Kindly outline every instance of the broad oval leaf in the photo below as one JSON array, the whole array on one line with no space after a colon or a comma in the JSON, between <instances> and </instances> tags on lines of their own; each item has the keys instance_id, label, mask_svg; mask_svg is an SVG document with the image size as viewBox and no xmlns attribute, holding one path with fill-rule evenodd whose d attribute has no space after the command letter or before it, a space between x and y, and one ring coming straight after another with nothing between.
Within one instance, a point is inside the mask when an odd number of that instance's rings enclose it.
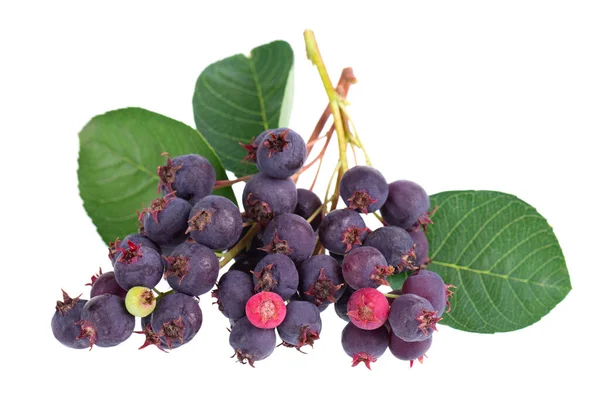
<instances>
[{"instance_id":1,"label":"broad oval leaf","mask_svg":"<svg viewBox=\"0 0 600 406\"><path fill-rule=\"evenodd\" d=\"M561 301L571 289L570 279L563 254L553 230L544 218L531 206L514 196L494 191L450 191L431 196L432 207L437 206L437 210L432 217L434 224L428 228L431 261L429 269L440 274L446 283L456 286L451 312L444 314L442 323L461 330L482 333L506 332L523 328L537 322Z\"/></svg>"},{"instance_id":2,"label":"broad oval leaf","mask_svg":"<svg viewBox=\"0 0 600 406\"><path fill-rule=\"evenodd\" d=\"M78 176L80 193L84 207L96 226L100 235L105 242L113 241L117 237L122 237L137 230L137 217L136 210L142 209L142 203L147 207L152 200L159 196L157 190L158 181L157 166L165 164L165 158L160 154L167 151L173 156L192 153L200 154L207 158L215 169L218 179L227 179L225 171L219 159L212 148L198 131L180 122L150 111L139 108L125 108L94 117L79 133L80 144ZM230 187L214 192L235 201L235 197Z\"/></svg>"},{"instance_id":3,"label":"broad oval leaf","mask_svg":"<svg viewBox=\"0 0 600 406\"><path fill-rule=\"evenodd\" d=\"M241 54L235 55L212 64L201 73L197 81L193 98L193 107L196 127L216 150L225 167L240 177L257 172L257 168L253 163L243 160L247 152L238 143L246 144L263 131L267 129L287 126L291 112L293 93L293 52L289 44L283 41L276 41L253 49L249 57Z\"/></svg>"}]
</instances>

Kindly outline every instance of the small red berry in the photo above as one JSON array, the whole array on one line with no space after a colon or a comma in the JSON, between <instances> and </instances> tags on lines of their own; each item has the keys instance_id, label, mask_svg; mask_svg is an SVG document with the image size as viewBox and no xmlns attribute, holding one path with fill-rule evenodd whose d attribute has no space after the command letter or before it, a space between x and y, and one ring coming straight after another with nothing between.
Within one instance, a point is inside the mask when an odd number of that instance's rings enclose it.
<instances>
[{"instance_id":1,"label":"small red berry","mask_svg":"<svg viewBox=\"0 0 600 406\"><path fill-rule=\"evenodd\" d=\"M284 319L286 314L286 307L282 297L273 292L265 292L263 291L256 294L251 297L246 304L246 314L250 322L256 327L264 329L274 328L280 325Z\"/></svg>"}]
</instances>

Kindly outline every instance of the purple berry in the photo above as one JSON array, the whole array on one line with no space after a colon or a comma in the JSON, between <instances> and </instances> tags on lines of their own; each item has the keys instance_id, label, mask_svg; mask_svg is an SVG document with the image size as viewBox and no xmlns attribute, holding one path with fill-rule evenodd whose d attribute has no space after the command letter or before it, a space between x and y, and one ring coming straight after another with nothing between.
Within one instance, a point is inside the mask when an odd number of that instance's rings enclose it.
<instances>
[{"instance_id":1,"label":"purple berry","mask_svg":"<svg viewBox=\"0 0 600 406\"><path fill-rule=\"evenodd\" d=\"M189 225L187 231L194 240L200 244L204 245L213 250L224 250L233 246L238 240L242 232L243 226L243 220L238 208L235 204L225 197L210 195L198 200L191 210L188 221Z\"/></svg>"},{"instance_id":2,"label":"purple berry","mask_svg":"<svg viewBox=\"0 0 600 406\"><path fill-rule=\"evenodd\" d=\"M316 194L311 191L306 189L298 188L297 191L297 204L294 213L302 217L307 220L311 217L314 212L321 207L322 203L320 199ZM314 230L316 231L321 223L324 217L322 210L310 223Z\"/></svg>"},{"instance_id":3,"label":"purple berry","mask_svg":"<svg viewBox=\"0 0 600 406\"><path fill-rule=\"evenodd\" d=\"M334 306L337 315L344 321L349 322L350 320L347 314L348 310L348 303L350 298L355 291L354 289L347 285L345 291L340 298L336 302Z\"/></svg>"},{"instance_id":4,"label":"purple berry","mask_svg":"<svg viewBox=\"0 0 600 406\"><path fill-rule=\"evenodd\" d=\"M299 288L300 293L303 299L310 302L323 309L328 305L337 301L343 294L345 285L343 282L341 267L335 259L328 255L317 255L309 258L300 264L298 271L300 277Z\"/></svg>"},{"instance_id":5,"label":"purple berry","mask_svg":"<svg viewBox=\"0 0 600 406\"><path fill-rule=\"evenodd\" d=\"M326 215L319 228L319 239L322 245L332 253L340 254L344 254L348 252L353 248L362 244L369 232L360 214L353 210L349 209L339 209L333 211Z\"/></svg>"},{"instance_id":6,"label":"purple berry","mask_svg":"<svg viewBox=\"0 0 600 406\"><path fill-rule=\"evenodd\" d=\"M392 330L394 334L403 340L408 342L421 341L428 339L436 328L436 324L440 319L429 301L419 296L412 294L403 294L395 299L392 303L388 319Z\"/></svg>"},{"instance_id":7,"label":"purple berry","mask_svg":"<svg viewBox=\"0 0 600 406\"><path fill-rule=\"evenodd\" d=\"M136 286L143 286L152 289L159 283L163 275L164 265L161 255L153 249L136 245L132 242L128 241L129 249L121 249L121 253L116 260L114 267L114 274L116 282L125 290L129 289Z\"/></svg>"},{"instance_id":8,"label":"purple berry","mask_svg":"<svg viewBox=\"0 0 600 406\"><path fill-rule=\"evenodd\" d=\"M303 261L310 257L315 249L316 241L316 235L308 222L300 216L290 213L286 213L277 216L269 223L264 232L264 241L266 245L263 249L267 252L272 253L280 253L289 256L293 261L298 263Z\"/></svg>"},{"instance_id":9,"label":"purple berry","mask_svg":"<svg viewBox=\"0 0 600 406\"><path fill-rule=\"evenodd\" d=\"M299 281L298 272L294 263L288 256L281 254L269 254L260 260L257 264L253 272L254 292L259 292L263 291L277 293L283 300L287 300L297 292Z\"/></svg>"},{"instance_id":10,"label":"purple berry","mask_svg":"<svg viewBox=\"0 0 600 406\"><path fill-rule=\"evenodd\" d=\"M155 309L152 313L150 323L152 329L161 341L161 347L171 349L176 348L190 341L198 332L202 324L203 318L199 304L193 297L179 292L174 292L159 299Z\"/></svg>"},{"instance_id":11,"label":"purple berry","mask_svg":"<svg viewBox=\"0 0 600 406\"><path fill-rule=\"evenodd\" d=\"M416 266L422 266L429 262L428 254L429 252L429 245L427 237L424 231L420 227L419 229L409 232L409 234L413 240L415 247L415 254L416 258L415 263Z\"/></svg>"},{"instance_id":12,"label":"purple berry","mask_svg":"<svg viewBox=\"0 0 600 406\"><path fill-rule=\"evenodd\" d=\"M237 356L238 361L244 364L247 362L253 367L255 362L266 358L273 353L276 345L276 338L275 329L263 329L255 327L248 319L247 317L243 317L235 322L234 326L232 327L229 339L229 343L235 352L234 356Z\"/></svg>"},{"instance_id":13,"label":"purple berry","mask_svg":"<svg viewBox=\"0 0 600 406\"><path fill-rule=\"evenodd\" d=\"M381 208L381 213L383 218L388 224L400 227L409 230L415 229L420 225L425 225L431 222L428 216L428 211L430 207L430 201L429 197L423 188L419 185L413 182L405 180L399 180L389 184L389 191L387 201Z\"/></svg>"},{"instance_id":14,"label":"purple berry","mask_svg":"<svg viewBox=\"0 0 600 406\"><path fill-rule=\"evenodd\" d=\"M372 288L376 288L380 285L389 285L386 278L394 273L394 268L388 265L385 258L376 248L368 246L364 246L355 248L345 255L342 265L342 270L344 279L349 286L355 289L359 289L368 287Z\"/></svg>"},{"instance_id":15,"label":"purple berry","mask_svg":"<svg viewBox=\"0 0 600 406\"><path fill-rule=\"evenodd\" d=\"M291 176L301 169L306 159L307 151L305 142L299 134L288 128L277 128L269 131L264 137L257 150L257 168L263 173L273 178L284 179Z\"/></svg>"},{"instance_id":16,"label":"purple berry","mask_svg":"<svg viewBox=\"0 0 600 406\"><path fill-rule=\"evenodd\" d=\"M340 193L343 200L350 209L357 210L366 213L374 212L380 209L386 201L388 194L388 186L386 181L382 174L377 170L368 166L356 166L345 172L340 182Z\"/></svg>"},{"instance_id":17,"label":"purple berry","mask_svg":"<svg viewBox=\"0 0 600 406\"><path fill-rule=\"evenodd\" d=\"M230 270L222 275L217 285L217 289L212 292L212 296L217 299L218 308L226 317L234 321L238 320L246 315L245 311L246 303L254 294L254 287L252 275L236 270Z\"/></svg>"},{"instance_id":18,"label":"purple berry","mask_svg":"<svg viewBox=\"0 0 600 406\"><path fill-rule=\"evenodd\" d=\"M191 208L190 203L183 199L175 197L172 193L152 201L150 208L144 210L140 215L140 219L143 219L144 229L147 236L153 241L163 247L173 247L178 245L187 240L186 231L188 227L188 219Z\"/></svg>"},{"instance_id":19,"label":"purple berry","mask_svg":"<svg viewBox=\"0 0 600 406\"><path fill-rule=\"evenodd\" d=\"M411 342L407 342L398 337L391 333L389 348L392 355L401 360L410 361L410 367L412 367L415 359L422 363L426 352L428 351L432 343L432 335L427 340Z\"/></svg>"},{"instance_id":20,"label":"purple berry","mask_svg":"<svg viewBox=\"0 0 600 406\"><path fill-rule=\"evenodd\" d=\"M364 242L364 246L371 246L377 249L385 258L388 264L396 269L397 272L416 269L415 262L414 244L412 239L407 231L399 227L393 226L386 226L375 230L368 235Z\"/></svg>"},{"instance_id":21,"label":"purple berry","mask_svg":"<svg viewBox=\"0 0 600 406\"><path fill-rule=\"evenodd\" d=\"M117 296L110 294L104 294L91 298L84 306L81 313L81 319L79 322L81 329L78 339L87 342L91 348L95 345L102 347L110 347L115 346L123 342L132 335L135 325L135 317L128 312L123 299Z\"/></svg>"},{"instance_id":22,"label":"purple berry","mask_svg":"<svg viewBox=\"0 0 600 406\"><path fill-rule=\"evenodd\" d=\"M113 264L113 266L118 256L119 252L118 248L128 248L128 241L131 241L137 245L151 248L155 250L160 254L162 253L160 246L156 244L151 240L147 237L138 233L133 234L128 234L122 241L118 238L113 242L109 242L109 258Z\"/></svg>"},{"instance_id":23,"label":"purple berry","mask_svg":"<svg viewBox=\"0 0 600 406\"><path fill-rule=\"evenodd\" d=\"M277 328L280 337L286 345L299 349L305 345L313 346L315 340L319 339L319 335L321 331L322 325L319 309L312 303L304 301L292 301L288 303L286 316L282 323Z\"/></svg>"},{"instance_id":24,"label":"purple berry","mask_svg":"<svg viewBox=\"0 0 600 406\"><path fill-rule=\"evenodd\" d=\"M290 179L278 179L272 178L262 173L253 176L247 181L242 194L244 208L246 212L246 217L260 221L268 221L278 214L294 212L297 202L297 193L295 183Z\"/></svg>"},{"instance_id":25,"label":"purple berry","mask_svg":"<svg viewBox=\"0 0 600 406\"><path fill-rule=\"evenodd\" d=\"M107 293L113 294L123 298L123 300L128 292L125 290L117 283L114 272L110 271L104 274L101 268L98 273L91 277L91 283L86 284L86 286L91 286L90 297L94 297L102 294Z\"/></svg>"},{"instance_id":26,"label":"purple berry","mask_svg":"<svg viewBox=\"0 0 600 406\"><path fill-rule=\"evenodd\" d=\"M210 291L213 287L217 280L219 272L219 263L218 259L212 250L200 244L193 242L185 242L175 248L171 254L167 259L169 265L165 273L167 281L173 290L192 296L199 296Z\"/></svg>"},{"instance_id":27,"label":"purple berry","mask_svg":"<svg viewBox=\"0 0 600 406\"><path fill-rule=\"evenodd\" d=\"M70 348L77 349L81 349L89 347L89 343L85 340L79 340L78 337L81 331L80 327L77 323L81 318L82 309L88 300L79 299L79 296L72 298L63 290L63 301L57 301L56 310L52 318L51 325L52 331L56 339L62 344Z\"/></svg>"},{"instance_id":28,"label":"purple berry","mask_svg":"<svg viewBox=\"0 0 600 406\"><path fill-rule=\"evenodd\" d=\"M357 327L353 323L348 323L342 331L341 340L343 349L352 359L352 367L357 366L360 362L364 362L365 366L370 369L370 364L377 361L377 359L383 355L388 347L390 336L385 326L372 330L364 330Z\"/></svg>"},{"instance_id":29,"label":"purple berry","mask_svg":"<svg viewBox=\"0 0 600 406\"><path fill-rule=\"evenodd\" d=\"M216 180L216 174L214 169L210 162L202 156L195 154L189 154L176 157L172 159L167 155L167 164L164 166L159 166L157 172L160 179L159 184L159 190L166 194L176 191L178 197L185 200L198 199L208 195L212 192L213 187Z\"/></svg>"},{"instance_id":30,"label":"purple berry","mask_svg":"<svg viewBox=\"0 0 600 406\"><path fill-rule=\"evenodd\" d=\"M410 293L421 297L430 302L436 312L436 315L441 316L444 312L448 303L448 298L450 293L449 288L451 285L446 286L442 279L437 273L427 270L419 270L419 271L409 276L405 281L402 287L402 293L405 294Z\"/></svg>"}]
</instances>

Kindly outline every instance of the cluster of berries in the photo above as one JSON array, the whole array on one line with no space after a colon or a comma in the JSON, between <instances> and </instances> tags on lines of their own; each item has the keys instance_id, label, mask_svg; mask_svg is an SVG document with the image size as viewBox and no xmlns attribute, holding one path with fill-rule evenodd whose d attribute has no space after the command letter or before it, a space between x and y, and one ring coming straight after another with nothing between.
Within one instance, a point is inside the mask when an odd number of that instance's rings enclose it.
<instances>
[{"instance_id":1,"label":"cluster of berries","mask_svg":"<svg viewBox=\"0 0 600 406\"><path fill-rule=\"evenodd\" d=\"M408 181L398 181L388 184L382 174L372 167L358 166L346 171L340 181L339 194L348 207L323 214L325 206L313 191L297 188L291 177L303 167L307 152L303 139L289 128L266 130L245 147L248 152L246 160L256 163L260 173L248 178L242 196L244 214L227 198L210 195L215 183L215 172L206 159L196 154L167 159L167 164L158 168L162 196L139 214L143 225L138 233L110 245L110 255L115 271L94 276L90 301L65 297L57 306L52 325L56 338L65 345L75 348L116 345L129 337L134 329L134 316L142 317L142 328L147 340L142 347L153 344L164 350L174 348L191 340L202 325L202 314L196 298L211 290L220 310L231 324L230 343L239 361L251 365L275 352L277 333L285 346L300 350L306 345L312 346L321 333L321 312L333 303L338 315L349 323L342 332L342 346L355 365L363 361L368 367L389 348L394 356L406 361L421 360L431 344L432 335L452 293L437 274L426 269L429 247L424 231L429 223L429 197L419 185ZM402 272L410 273L401 290L384 294L376 288L388 284L387 277ZM220 265L215 251L236 252L235 261L217 282ZM372 231L366 227L363 216L380 210L384 226ZM164 276L173 290L155 297L152 290Z\"/></svg>"}]
</instances>

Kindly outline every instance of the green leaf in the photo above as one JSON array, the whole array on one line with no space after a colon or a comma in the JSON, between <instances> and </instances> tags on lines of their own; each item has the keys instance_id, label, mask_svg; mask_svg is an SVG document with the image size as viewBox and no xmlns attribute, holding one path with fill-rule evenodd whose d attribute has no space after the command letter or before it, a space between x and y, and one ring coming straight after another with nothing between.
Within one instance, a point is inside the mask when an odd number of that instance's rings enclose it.
<instances>
[{"instance_id":1,"label":"green leaf","mask_svg":"<svg viewBox=\"0 0 600 406\"><path fill-rule=\"evenodd\" d=\"M402 272L392 276L388 276L387 280L392 290L400 290L402 287L409 274L409 272Z\"/></svg>"},{"instance_id":2,"label":"green leaf","mask_svg":"<svg viewBox=\"0 0 600 406\"><path fill-rule=\"evenodd\" d=\"M157 166L164 165L166 159L160 154L167 151L173 156L192 153L200 154L207 158L215 169L218 179L227 179L223 166L212 148L198 131L182 123L156 113L139 108L125 108L94 117L79 133L80 143L78 176L80 194L83 200L84 207L96 226L102 239L107 242L137 231L137 220L136 209L141 209L143 202L146 208L152 200L159 196L157 190L158 181ZM214 191L236 202L235 197L230 187Z\"/></svg>"},{"instance_id":3,"label":"green leaf","mask_svg":"<svg viewBox=\"0 0 600 406\"><path fill-rule=\"evenodd\" d=\"M554 232L545 219L531 206L514 196L498 192L486 191L450 191L431 196L432 207L437 206L437 210L432 217L434 224L428 228L431 262L429 269L440 274L446 283L457 286L451 300L452 311L443 315L443 323L461 330L482 333L506 332L523 328L537 322L561 301L571 289L570 280L564 257Z\"/></svg>"},{"instance_id":4,"label":"green leaf","mask_svg":"<svg viewBox=\"0 0 600 406\"><path fill-rule=\"evenodd\" d=\"M230 170L240 177L257 172L256 166L252 163L242 160L246 155L245 149L240 146L240 142L246 144L266 129L288 126L293 96L293 52L289 44L283 41L275 41L252 50L249 57L241 54L235 55L208 66L199 76L193 97L193 107L196 127L216 150L226 169Z\"/></svg>"}]
</instances>

